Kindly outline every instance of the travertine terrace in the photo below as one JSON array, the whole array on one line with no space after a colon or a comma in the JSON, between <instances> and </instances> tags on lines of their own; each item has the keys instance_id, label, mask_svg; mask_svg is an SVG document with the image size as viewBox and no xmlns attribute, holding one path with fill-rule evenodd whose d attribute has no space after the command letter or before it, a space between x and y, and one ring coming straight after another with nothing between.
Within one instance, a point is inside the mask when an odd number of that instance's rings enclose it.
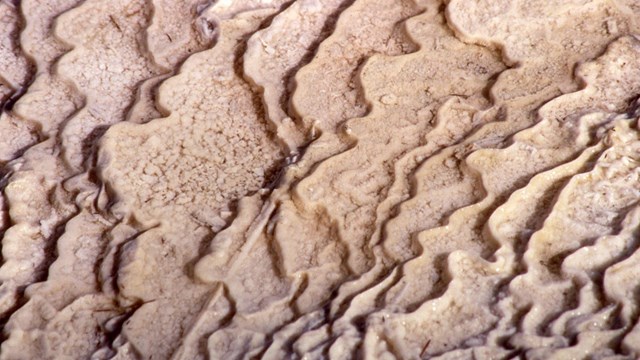
<instances>
[{"instance_id":1,"label":"travertine terrace","mask_svg":"<svg viewBox=\"0 0 640 360\"><path fill-rule=\"evenodd\" d=\"M640 0L1 0L0 5L0 328L0 359L638 359L640 353Z\"/></svg>"}]
</instances>

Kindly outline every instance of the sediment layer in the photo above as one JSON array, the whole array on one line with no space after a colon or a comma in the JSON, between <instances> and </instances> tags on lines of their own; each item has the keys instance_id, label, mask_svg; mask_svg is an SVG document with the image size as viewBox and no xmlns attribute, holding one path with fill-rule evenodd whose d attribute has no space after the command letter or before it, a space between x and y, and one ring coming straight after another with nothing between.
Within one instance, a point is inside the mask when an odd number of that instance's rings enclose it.
<instances>
[{"instance_id":1,"label":"sediment layer","mask_svg":"<svg viewBox=\"0 0 640 360\"><path fill-rule=\"evenodd\" d=\"M0 236L2 243L0 289L1 359L108 358L122 359L357 358L384 359L565 358L631 359L640 357L638 283L640 207L640 6L635 1L335 0L168 1L26 0L0 2L0 106Z\"/></svg>"}]
</instances>

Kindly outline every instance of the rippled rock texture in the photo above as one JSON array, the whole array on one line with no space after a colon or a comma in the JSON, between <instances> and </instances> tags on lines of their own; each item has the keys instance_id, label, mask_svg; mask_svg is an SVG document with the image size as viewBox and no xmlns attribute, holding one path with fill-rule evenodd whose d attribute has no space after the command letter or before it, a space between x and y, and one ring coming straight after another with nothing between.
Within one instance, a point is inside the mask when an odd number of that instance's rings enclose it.
<instances>
[{"instance_id":1,"label":"rippled rock texture","mask_svg":"<svg viewBox=\"0 0 640 360\"><path fill-rule=\"evenodd\" d=\"M7 0L0 2L0 232L2 256L0 267L0 359L427 359L637 359L640 355L640 3L635 0L180 0Z\"/></svg>"}]
</instances>

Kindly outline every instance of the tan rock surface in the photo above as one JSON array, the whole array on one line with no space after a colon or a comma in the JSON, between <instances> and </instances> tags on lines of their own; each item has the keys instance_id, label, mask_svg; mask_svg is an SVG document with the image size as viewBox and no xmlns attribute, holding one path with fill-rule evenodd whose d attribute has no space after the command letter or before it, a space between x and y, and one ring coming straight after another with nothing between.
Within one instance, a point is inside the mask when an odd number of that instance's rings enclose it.
<instances>
[{"instance_id":1,"label":"tan rock surface","mask_svg":"<svg viewBox=\"0 0 640 360\"><path fill-rule=\"evenodd\" d=\"M0 270L0 359L245 359L349 359L585 358L632 359L640 356L638 285L640 205L640 27L637 1L379 0L198 0L180 1L26 0L0 2L0 237L3 243Z\"/></svg>"}]
</instances>

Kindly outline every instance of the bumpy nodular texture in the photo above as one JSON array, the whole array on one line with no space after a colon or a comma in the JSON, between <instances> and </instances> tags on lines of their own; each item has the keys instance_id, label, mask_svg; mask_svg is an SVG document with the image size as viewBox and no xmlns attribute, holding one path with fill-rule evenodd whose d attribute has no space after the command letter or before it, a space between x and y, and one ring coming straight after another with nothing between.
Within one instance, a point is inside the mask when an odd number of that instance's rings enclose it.
<instances>
[{"instance_id":1,"label":"bumpy nodular texture","mask_svg":"<svg viewBox=\"0 0 640 360\"><path fill-rule=\"evenodd\" d=\"M634 359L640 357L640 129L640 4L636 1L466 0L194 0L182 1L26 0L0 2L0 232L2 256L0 267L0 359L254 359L509 359Z\"/></svg>"}]
</instances>

